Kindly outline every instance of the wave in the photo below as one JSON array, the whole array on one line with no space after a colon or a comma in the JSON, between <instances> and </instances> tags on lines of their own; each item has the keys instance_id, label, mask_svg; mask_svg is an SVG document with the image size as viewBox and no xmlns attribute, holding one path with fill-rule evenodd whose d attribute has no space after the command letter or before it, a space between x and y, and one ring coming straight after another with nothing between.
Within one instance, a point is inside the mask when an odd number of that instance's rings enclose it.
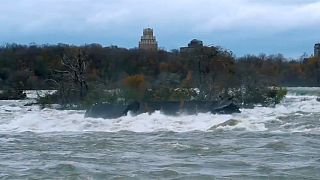
<instances>
[{"instance_id":1,"label":"wave","mask_svg":"<svg viewBox=\"0 0 320 180\"><path fill-rule=\"evenodd\" d=\"M158 111L151 114L146 113L136 116L128 115L120 118L114 119L90 118L84 118L84 111L65 111L49 109L42 110L38 110L22 113L16 116L10 121L0 124L0 131L9 132L7 131L22 132L29 131L42 133L43 132L86 132L90 131L109 132L127 131L138 132L147 132L170 131L177 132L200 131L208 131L211 127L216 126L229 120L237 118L237 115L216 115L209 113L200 113L196 115L189 115L169 116L165 115ZM255 131L256 130L265 130L265 129L262 123L255 124L239 117L239 123L234 126L225 126L217 127L217 129L232 129L237 128Z\"/></svg>"},{"instance_id":2,"label":"wave","mask_svg":"<svg viewBox=\"0 0 320 180\"><path fill-rule=\"evenodd\" d=\"M45 109L41 110L36 106L27 107L23 106L23 101L0 102L0 132L24 132L29 131L38 133L53 132L117 132L121 131L144 132L146 133L151 132L168 131L177 132L202 131L214 131L218 130L231 131L235 130L240 131L265 131L306 132L315 131L319 129L320 120L320 102L316 101L316 96L304 95L306 96L290 94L278 105L274 107L256 107L252 109L242 109L240 114L222 115L217 115L209 113L200 113L196 115L188 115L182 114L178 116L167 116L158 111L151 114L146 113L136 116L128 115L120 118L114 119L84 118L84 111L73 111L67 110ZM314 121L308 121L309 116L313 117ZM229 123L233 120L237 123Z\"/></svg>"}]
</instances>

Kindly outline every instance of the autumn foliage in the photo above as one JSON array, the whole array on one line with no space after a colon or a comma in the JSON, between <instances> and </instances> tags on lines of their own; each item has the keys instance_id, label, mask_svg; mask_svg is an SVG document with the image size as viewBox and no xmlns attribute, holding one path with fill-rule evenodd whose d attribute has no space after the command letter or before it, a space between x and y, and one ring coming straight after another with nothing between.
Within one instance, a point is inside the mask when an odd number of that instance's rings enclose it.
<instances>
[{"instance_id":1,"label":"autumn foliage","mask_svg":"<svg viewBox=\"0 0 320 180\"><path fill-rule=\"evenodd\" d=\"M136 90L144 90L146 87L146 81L144 75L132 75L134 76L129 76L124 79L123 82L124 86L127 88L133 89Z\"/></svg>"},{"instance_id":2,"label":"autumn foliage","mask_svg":"<svg viewBox=\"0 0 320 180\"><path fill-rule=\"evenodd\" d=\"M124 79L123 82L124 90L126 99L131 100L137 99L138 100L142 100L145 96L146 85L146 81L144 75L132 75L134 76L129 76Z\"/></svg>"}]
</instances>

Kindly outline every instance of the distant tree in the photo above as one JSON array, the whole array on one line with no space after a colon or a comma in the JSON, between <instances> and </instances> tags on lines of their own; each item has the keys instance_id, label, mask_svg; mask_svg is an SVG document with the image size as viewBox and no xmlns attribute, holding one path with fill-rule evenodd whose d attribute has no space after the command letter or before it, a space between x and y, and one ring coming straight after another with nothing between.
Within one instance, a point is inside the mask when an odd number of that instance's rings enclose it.
<instances>
[{"instance_id":1,"label":"distant tree","mask_svg":"<svg viewBox=\"0 0 320 180\"><path fill-rule=\"evenodd\" d=\"M126 91L127 97L128 99L141 100L145 97L144 96L147 86L146 80L144 75L132 75L134 76L129 76L124 79L123 80L123 85Z\"/></svg>"}]
</instances>

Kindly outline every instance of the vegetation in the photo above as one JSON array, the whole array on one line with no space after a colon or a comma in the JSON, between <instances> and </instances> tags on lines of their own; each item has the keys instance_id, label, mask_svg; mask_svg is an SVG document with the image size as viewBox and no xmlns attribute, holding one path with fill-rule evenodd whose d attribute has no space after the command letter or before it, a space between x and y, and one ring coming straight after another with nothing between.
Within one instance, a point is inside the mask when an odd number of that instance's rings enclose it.
<instances>
[{"instance_id":1,"label":"vegetation","mask_svg":"<svg viewBox=\"0 0 320 180\"><path fill-rule=\"evenodd\" d=\"M129 49L114 47L104 47L98 44L92 44L81 46L76 46L63 44L53 45L28 45L6 44L0 48L0 89L57 89L58 93L41 99L42 103L54 103L66 105L75 104L83 108L97 102L110 102L125 103L132 100L147 101L160 101L165 100L169 101L202 100L211 101L231 98L238 103L247 104L258 103L266 105L278 103L285 94L285 90L270 87L293 86L320 86L320 59L316 57L306 57L298 59L288 59L280 55L260 56L249 55L237 58L233 56L231 52L216 46L199 48L191 52L180 52L176 50L169 52L163 50L155 51L145 51L137 49Z\"/></svg>"}]
</instances>

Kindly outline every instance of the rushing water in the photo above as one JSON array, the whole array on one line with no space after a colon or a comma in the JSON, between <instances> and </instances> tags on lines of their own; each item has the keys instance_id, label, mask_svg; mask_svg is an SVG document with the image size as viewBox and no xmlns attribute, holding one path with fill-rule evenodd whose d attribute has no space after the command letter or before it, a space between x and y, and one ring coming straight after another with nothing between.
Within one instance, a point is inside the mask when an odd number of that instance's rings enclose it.
<instances>
[{"instance_id":1,"label":"rushing water","mask_svg":"<svg viewBox=\"0 0 320 180\"><path fill-rule=\"evenodd\" d=\"M150 115L143 114L136 117L128 116L111 120L88 118L84 118L84 111L63 111L52 109L45 109L41 110L36 106L27 107L23 105L31 101L35 93L28 92L30 99L21 101L0 101L0 179L320 179L320 103L315 99L320 93L320 88L289 88L289 93L282 103L273 108L259 107L252 109L242 109L242 114L224 115L203 114L193 115L183 115L176 117L165 116L158 112ZM229 126L216 126L231 119L240 121Z\"/></svg>"}]
</instances>

